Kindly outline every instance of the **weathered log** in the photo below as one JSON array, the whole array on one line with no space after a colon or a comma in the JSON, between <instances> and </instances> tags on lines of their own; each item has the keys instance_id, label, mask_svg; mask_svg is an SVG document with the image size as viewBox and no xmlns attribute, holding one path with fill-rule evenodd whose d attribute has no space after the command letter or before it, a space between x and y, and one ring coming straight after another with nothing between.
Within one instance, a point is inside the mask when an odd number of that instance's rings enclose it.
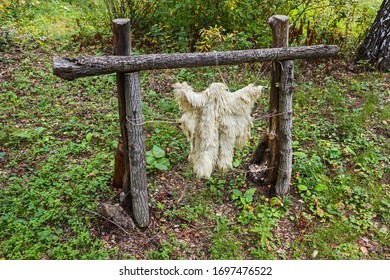
<instances>
[{"instance_id":1,"label":"weathered log","mask_svg":"<svg viewBox=\"0 0 390 280\"><path fill-rule=\"evenodd\" d=\"M287 194L290 186L292 167L292 103L293 81L293 75L294 65L291 60L282 62L282 68L283 70L281 74L280 84L279 107L280 116L279 117L279 164L275 189L276 194L282 196Z\"/></svg>"},{"instance_id":2,"label":"weathered log","mask_svg":"<svg viewBox=\"0 0 390 280\"><path fill-rule=\"evenodd\" d=\"M280 117L279 113L284 111L280 111L279 98L281 89L280 87L282 71L283 71L280 60L277 60L272 63L271 74L270 104L269 109L270 116L269 123L269 136L268 147L269 151L268 156L268 169L266 182L274 186L277 180L279 159L279 121ZM272 30L273 39L272 44L273 48L288 48L289 27L288 23L289 17L282 15L276 15L269 18L269 24Z\"/></svg>"},{"instance_id":3,"label":"weathered log","mask_svg":"<svg viewBox=\"0 0 390 280\"><path fill-rule=\"evenodd\" d=\"M317 45L315 46L310 46L283 48L259 49L221 52L193 53L165 54L134 55L132 56L103 56L99 57L89 56L83 56L72 59L61 57L55 57L53 61L53 71L55 75L67 80L73 80L80 77L93 76L120 72L124 73L129 72L134 72L143 70L166 69L193 67L212 66L271 61L275 60L279 61L297 59L305 59L327 57L335 57L338 53L338 47L331 45Z\"/></svg>"},{"instance_id":4,"label":"weathered log","mask_svg":"<svg viewBox=\"0 0 390 280\"><path fill-rule=\"evenodd\" d=\"M138 226L143 228L149 226L149 216L146 169L146 158L144 132L142 112L141 97L140 81L138 72L128 74L121 72L117 72L116 76L117 80L118 100L122 136L124 147L125 168L126 168L123 185L125 196L123 203L125 207L131 207L134 220ZM114 44L114 54L118 55L131 56L130 22L129 19L117 19L113 21Z\"/></svg>"},{"instance_id":5,"label":"weathered log","mask_svg":"<svg viewBox=\"0 0 390 280\"><path fill-rule=\"evenodd\" d=\"M149 219L148 196L147 187L146 164L145 138L143 122L141 98L141 90L139 72L125 74L126 92L125 90L126 104L126 118L128 137L129 154L128 155L130 163L130 186L132 211L135 221L139 227L144 228L149 225Z\"/></svg>"},{"instance_id":6,"label":"weathered log","mask_svg":"<svg viewBox=\"0 0 390 280\"><path fill-rule=\"evenodd\" d=\"M130 164L128 154L129 150L128 145L128 135L126 127L126 108L125 89L126 87L124 73L116 73L116 81L118 101L118 108L122 142L123 146L124 172L122 180L122 185L124 193L128 194L130 191ZM113 45L114 55L129 56L131 51L130 38L130 21L126 19L115 19L112 23L113 41ZM123 204L127 206L127 207L131 207L131 200L130 196L127 196ZM117 165L114 169L117 170ZM121 164L116 161L115 163Z\"/></svg>"}]
</instances>

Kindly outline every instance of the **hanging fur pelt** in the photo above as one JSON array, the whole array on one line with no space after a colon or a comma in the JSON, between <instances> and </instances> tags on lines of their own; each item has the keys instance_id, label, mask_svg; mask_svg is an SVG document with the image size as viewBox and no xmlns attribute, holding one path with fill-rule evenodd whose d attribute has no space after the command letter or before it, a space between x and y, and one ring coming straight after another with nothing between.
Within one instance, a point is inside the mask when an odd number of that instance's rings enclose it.
<instances>
[{"instance_id":1,"label":"hanging fur pelt","mask_svg":"<svg viewBox=\"0 0 390 280\"><path fill-rule=\"evenodd\" d=\"M234 147L242 147L246 144L250 137L250 132L252 124L251 112L255 102L259 97L263 86L255 86L251 84L235 92L230 92L225 84L219 83L213 83L205 90L199 93L194 91L193 88L185 83L177 83L173 85L176 98L183 114L180 120L182 129L190 142L189 164L193 167L194 173L200 178L209 178L215 166L220 171L226 171L232 168L232 163L234 151Z\"/></svg>"}]
</instances>

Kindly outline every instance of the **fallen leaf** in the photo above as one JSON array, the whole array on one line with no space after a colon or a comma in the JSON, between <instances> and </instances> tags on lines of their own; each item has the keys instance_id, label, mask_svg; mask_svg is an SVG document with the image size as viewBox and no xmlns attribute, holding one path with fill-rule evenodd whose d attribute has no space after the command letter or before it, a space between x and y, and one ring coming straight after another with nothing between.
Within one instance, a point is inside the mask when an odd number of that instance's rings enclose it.
<instances>
[{"instance_id":1,"label":"fallen leaf","mask_svg":"<svg viewBox=\"0 0 390 280\"><path fill-rule=\"evenodd\" d=\"M369 254L368 253L368 251L366 247L362 246L360 246L360 251L365 255Z\"/></svg>"},{"instance_id":2,"label":"fallen leaf","mask_svg":"<svg viewBox=\"0 0 390 280\"><path fill-rule=\"evenodd\" d=\"M318 255L318 251L316 250L314 250L311 256L313 257L311 258L314 258Z\"/></svg>"}]
</instances>

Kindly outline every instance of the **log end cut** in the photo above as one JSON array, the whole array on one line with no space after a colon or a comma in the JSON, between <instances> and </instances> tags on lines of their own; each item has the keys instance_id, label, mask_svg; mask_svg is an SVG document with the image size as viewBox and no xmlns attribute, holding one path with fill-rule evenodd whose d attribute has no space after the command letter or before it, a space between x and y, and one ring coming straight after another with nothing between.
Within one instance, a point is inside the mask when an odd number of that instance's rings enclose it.
<instances>
[{"instance_id":1,"label":"log end cut","mask_svg":"<svg viewBox=\"0 0 390 280\"><path fill-rule=\"evenodd\" d=\"M74 75L77 64L76 66L77 59L71 59L64 57L54 57L53 62L53 67L52 67L54 75L55 75L63 79L71 81L79 77Z\"/></svg>"}]
</instances>

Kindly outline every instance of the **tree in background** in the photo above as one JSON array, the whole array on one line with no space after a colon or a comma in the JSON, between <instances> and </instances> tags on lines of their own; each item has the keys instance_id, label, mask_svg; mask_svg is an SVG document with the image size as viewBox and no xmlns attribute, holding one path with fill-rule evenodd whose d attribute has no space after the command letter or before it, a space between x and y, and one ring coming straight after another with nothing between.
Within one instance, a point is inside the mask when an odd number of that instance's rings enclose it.
<instances>
[{"instance_id":1,"label":"tree in background","mask_svg":"<svg viewBox=\"0 0 390 280\"><path fill-rule=\"evenodd\" d=\"M376 68L380 70L390 70L390 0L384 0L373 24L365 39L358 49L357 57L357 61L366 61L372 65Z\"/></svg>"},{"instance_id":2,"label":"tree in background","mask_svg":"<svg viewBox=\"0 0 390 280\"><path fill-rule=\"evenodd\" d=\"M151 22L152 17L153 18L155 13L158 8L161 1L157 0L104 0L110 20L117 18L126 18L130 19L130 24L133 30L142 30L150 28Z\"/></svg>"},{"instance_id":3,"label":"tree in background","mask_svg":"<svg viewBox=\"0 0 390 280\"><path fill-rule=\"evenodd\" d=\"M271 33L266 20L273 15L280 14L286 15L290 18L293 25L290 30L290 45L296 45L333 44L337 45L348 55L357 49L357 45L361 40L360 36L368 30L379 8L381 0L369 0L365 1L347 0L272 0L265 1L249 0L109 0L99 0L105 3L110 20L117 18L129 18L131 22L133 39L133 45L136 49L154 53L163 52L185 52L261 48L269 47L271 43Z\"/></svg>"}]
</instances>

